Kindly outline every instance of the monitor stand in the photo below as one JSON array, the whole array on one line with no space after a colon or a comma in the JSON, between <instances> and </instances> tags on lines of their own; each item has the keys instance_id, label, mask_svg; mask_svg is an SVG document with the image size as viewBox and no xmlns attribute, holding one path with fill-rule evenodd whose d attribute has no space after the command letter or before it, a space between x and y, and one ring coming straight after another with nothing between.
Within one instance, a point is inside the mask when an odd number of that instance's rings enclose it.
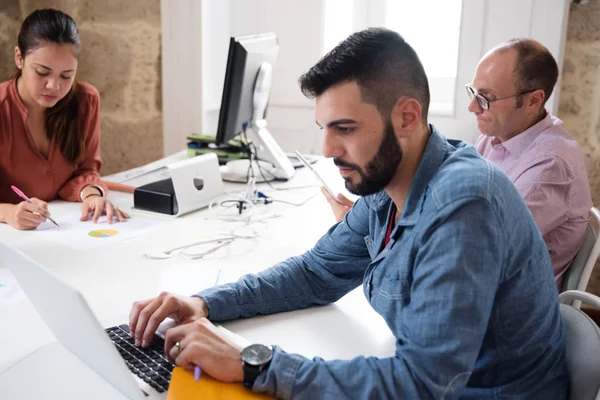
<instances>
[{"instance_id":1,"label":"monitor stand","mask_svg":"<svg viewBox=\"0 0 600 400\"><path fill-rule=\"evenodd\" d=\"M248 170L250 166L250 159L241 159L239 160L233 160L226 163L226 165L220 168L221 177L223 181L242 183L247 183L249 178L254 177L256 183L267 182L273 181L277 179L274 174L275 170L274 166L268 162L260 160L259 161L253 160L252 165L254 175L249 174Z\"/></svg>"},{"instance_id":2,"label":"monitor stand","mask_svg":"<svg viewBox=\"0 0 600 400\"><path fill-rule=\"evenodd\" d=\"M276 180L287 180L294 176L295 169L289 159L266 128L266 120L262 119L253 122L250 132L252 142L256 147L256 155L260 161L258 165L256 161L252 161L252 166L256 182L260 182ZM229 161L221 171L223 180L235 182L247 182L248 178L248 169L250 165L250 160L237 160Z\"/></svg>"},{"instance_id":3,"label":"monitor stand","mask_svg":"<svg viewBox=\"0 0 600 400\"><path fill-rule=\"evenodd\" d=\"M253 106L253 112L249 138L254 145L256 154L252 154L250 158L259 158L259 164L255 165L256 161L244 160L235 160L238 165L245 161L245 166L232 166L232 170L241 169L236 176L226 177L224 175L223 179L239 182L247 182L248 178L248 168L251 164L254 171L254 176L257 182L275 180L288 180L293 176L295 171L291 162L281 148L274 139L267 129L267 123L264 118L268 101L272 80L272 65L264 61L259 68L254 86L252 108ZM240 177L239 172L244 172ZM261 165L261 161L267 162Z\"/></svg>"}]
</instances>

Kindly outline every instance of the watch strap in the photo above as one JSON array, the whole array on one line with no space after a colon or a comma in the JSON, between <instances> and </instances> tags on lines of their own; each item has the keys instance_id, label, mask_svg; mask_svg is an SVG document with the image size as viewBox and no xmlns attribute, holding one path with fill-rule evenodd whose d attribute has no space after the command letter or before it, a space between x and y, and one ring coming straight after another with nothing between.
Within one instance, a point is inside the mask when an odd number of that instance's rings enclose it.
<instances>
[{"instance_id":1,"label":"watch strap","mask_svg":"<svg viewBox=\"0 0 600 400\"><path fill-rule=\"evenodd\" d=\"M255 366L244 363L243 369L244 375L244 379L243 383L246 388L251 389L253 386L256 379L260 374L268 366L268 362L266 365Z\"/></svg>"}]
</instances>

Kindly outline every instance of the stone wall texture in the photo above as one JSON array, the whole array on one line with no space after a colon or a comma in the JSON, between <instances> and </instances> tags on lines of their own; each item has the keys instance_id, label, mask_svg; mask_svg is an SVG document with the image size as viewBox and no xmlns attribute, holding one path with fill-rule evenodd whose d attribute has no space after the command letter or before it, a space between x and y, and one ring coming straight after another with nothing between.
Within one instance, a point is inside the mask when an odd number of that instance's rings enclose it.
<instances>
[{"instance_id":1,"label":"stone wall texture","mask_svg":"<svg viewBox=\"0 0 600 400\"><path fill-rule=\"evenodd\" d=\"M102 133L101 152L104 163L101 173L106 174L127 169L147 163L162 157L161 53L161 33L160 0L0 0L0 81L6 80L16 71L13 55L20 24L27 15L39 8L54 8L62 10L73 17L79 28L82 45L77 78L92 83L99 90L101 98L101 129Z\"/></svg>"},{"instance_id":2,"label":"stone wall texture","mask_svg":"<svg viewBox=\"0 0 600 400\"><path fill-rule=\"evenodd\" d=\"M586 164L590 182L593 202L596 207L600 207L600 31L600 0L590 0L583 4L571 4L560 94L559 116L564 122L566 129L573 134L585 156ZM600 296L600 263L597 263L587 290Z\"/></svg>"}]
</instances>

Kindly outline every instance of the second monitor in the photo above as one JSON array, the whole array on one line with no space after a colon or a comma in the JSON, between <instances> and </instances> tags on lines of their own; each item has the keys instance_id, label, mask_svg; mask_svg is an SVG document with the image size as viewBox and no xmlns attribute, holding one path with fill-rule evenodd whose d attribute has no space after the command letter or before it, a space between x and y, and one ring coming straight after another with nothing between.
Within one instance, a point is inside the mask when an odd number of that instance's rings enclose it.
<instances>
[{"instance_id":1,"label":"second monitor","mask_svg":"<svg viewBox=\"0 0 600 400\"><path fill-rule=\"evenodd\" d=\"M294 167L284 152L267 130L266 113L271 88L273 67L275 66L279 48L278 39L274 33L259 34L235 37L231 38L217 131L216 144L221 146L241 134L255 145L256 158L263 161L250 163L250 160L238 160L230 162L239 164L228 166L234 177L223 177L239 181L245 181L248 168L253 165L260 169L260 175L266 180L278 179L283 180L290 179L294 173Z\"/></svg>"}]
</instances>

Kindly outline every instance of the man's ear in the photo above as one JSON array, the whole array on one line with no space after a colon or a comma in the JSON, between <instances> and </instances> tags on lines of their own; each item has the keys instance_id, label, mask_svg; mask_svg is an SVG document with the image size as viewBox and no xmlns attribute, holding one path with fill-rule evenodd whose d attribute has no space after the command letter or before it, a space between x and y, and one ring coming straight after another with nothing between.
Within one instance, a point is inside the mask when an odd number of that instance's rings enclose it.
<instances>
[{"instance_id":1,"label":"man's ear","mask_svg":"<svg viewBox=\"0 0 600 400\"><path fill-rule=\"evenodd\" d=\"M396 133L400 134L413 131L415 128L421 124L421 107L419 103L416 99L408 97L400 97L394 106L391 113L391 121Z\"/></svg>"},{"instance_id":2,"label":"man's ear","mask_svg":"<svg viewBox=\"0 0 600 400\"><path fill-rule=\"evenodd\" d=\"M528 105L531 107L538 108L542 108L545 100L545 93L543 90L539 89L533 92L532 92L530 96L528 101Z\"/></svg>"}]
</instances>

